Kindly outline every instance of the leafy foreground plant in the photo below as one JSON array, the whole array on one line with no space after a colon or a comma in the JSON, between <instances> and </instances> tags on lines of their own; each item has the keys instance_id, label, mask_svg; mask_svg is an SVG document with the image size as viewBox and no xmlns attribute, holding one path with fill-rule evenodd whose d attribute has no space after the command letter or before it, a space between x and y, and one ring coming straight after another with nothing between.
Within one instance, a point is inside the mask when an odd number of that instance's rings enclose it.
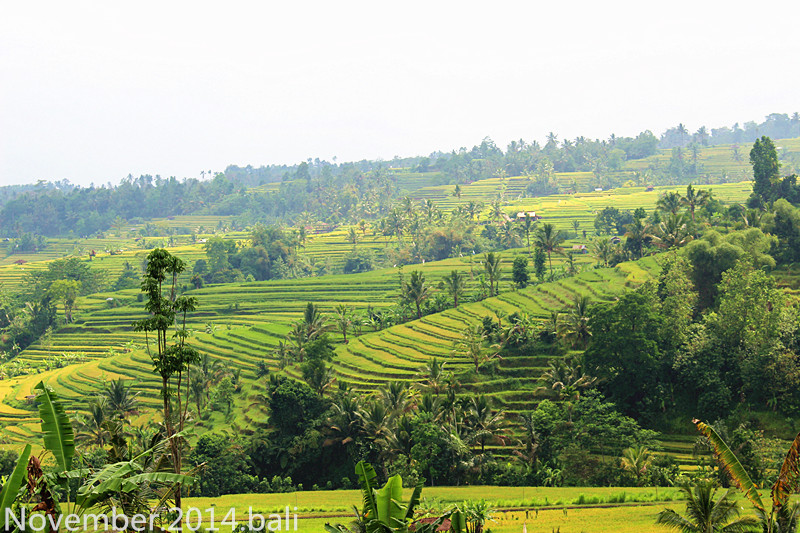
<instances>
[{"instance_id":1,"label":"leafy foreground plant","mask_svg":"<svg viewBox=\"0 0 800 533\"><path fill-rule=\"evenodd\" d=\"M771 489L772 506L768 513L755 485L734 453L711 426L696 419L693 422L710 443L721 468L729 475L734 485L739 488L754 507L758 520L747 526L728 528L714 525L715 529L687 529L678 523L666 524L685 531L762 531L766 533L791 533L796 532L800 516L800 504L790 504L789 499L792 494L797 492L800 487L800 432L795 438L788 450L777 479ZM728 504L720 505L728 498L728 493L715 504L718 514L725 514ZM706 500L699 508L707 509L710 503ZM694 505L691 498L686 510L692 513L690 507ZM693 498L698 499L700 487L697 487ZM667 511L659 513L659 524L663 516Z\"/></svg>"},{"instance_id":2,"label":"leafy foreground plant","mask_svg":"<svg viewBox=\"0 0 800 533\"><path fill-rule=\"evenodd\" d=\"M414 521L414 512L419 503L423 486L421 481L417 484L407 504L402 504L402 479L400 475L391 476L383 488L378 489L376 472L372 466L362 461L355 466L361 488L363 500L363 510L357 514L356 519L346 526L341 524L325 524L325 530L330 533L406 533L410 531L417 533L433 533L439 531L441 527L449 527L443 530L452 533L482 533L484 521L491 520L492 510L485 501L475 502L464 502L463 509L456 507L437 517L425 518Z\"/></svg>"},{"instance_id":3,"label":"leafy foreground plant","mask_svg":"<svg viewBox=\"0 0 800 533\"><path fill-rule=\"evenodd\" d=\"M116 507L118 517L129 517L133 514L150 512L149 499L159 499L157 508L163 505L171 491L166 489L161 496L157 488L172 488L177 484L194 482L194 478L189 475L152 471L145 468L140 462L145 456L163 454L168 444L166 440L130 460L105 465L102 469L96 472L86 468L74 469L72 463L75 452L74 435L71 423L57 394L41 381L36 387L44 448L55 458L56 468L52 473L43 473L39 458L31 455L31 444L27 445L20 456L16 466L0 493L0 531L15 531L14 522L7 523L8 510L17 511L25 504L26 495L39 501L27 514L41 512L45 514L50 526L49 530L57 531L66 515L82 517L89 511L98 509L105 513ZM70 501L71 492L69 485L72 480L83 480L76 492L75 502Z\"/></svg>"},{"instance_id":4,"label":"leafy foreground plant","mask_svg":"<svg viewBox=\"0 0 800 533\"><path fill-rule=\"evenodd\" d=\"M685 533L739 532L758 531L759 521L751 517L739 518L739 509L736 502L733 498L733 489L727 490L720 499L714 500L716 488L709 484L703 484L695 487L684 486L681 490L687 498L686 516L682 516L673 510L666 509L658 514L656 523L679 530Z\"/></svg>"}]
</instances>

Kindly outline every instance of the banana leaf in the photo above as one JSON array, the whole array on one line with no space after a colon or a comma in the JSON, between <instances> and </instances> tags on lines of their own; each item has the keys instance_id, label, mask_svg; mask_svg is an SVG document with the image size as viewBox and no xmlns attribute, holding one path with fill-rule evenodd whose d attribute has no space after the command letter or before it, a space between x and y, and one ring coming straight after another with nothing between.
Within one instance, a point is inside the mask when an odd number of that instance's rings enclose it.
<instances>
[{"instance_id":1,"label":"banana leaf","mask_svg":"<svg viewBox=\"0 0 800 533\"><path fill-rule=\"evenodd\" d=\"M778 509L784 506L788 503L790 495L797 492L800 484L800 432L795 438L787 452L786 457L781 467L778 478L772 488L771 493L774 507Z\"/></svg>"},{"instance_id":2,"label":"banana leaf","mask_svg":"<svg viewBox=\"0 0 800 533\"><path fill-rule=\"evenodd\" d=\"M450 516L451 523L451 527L450 531L454 533L466 533L467 531L466 515L460 510L455 510Z\"/></svg>"},{"instance_id":3,"label":"banana leaf","mask_svg":"<svg viewBox=\"0 0 800 533\"><path fill-rule=\"evenodd\" d=\"M729 474L733 482L738 488L744 492L746 498L755 506L758 511L765 512L765 508L756 486L734 453L712 427L695 418L693 421L697 428L710 442L713 448L714 454L723 470Z\"/></svg>"},{"instance_id":4,"label":"banana leaf","mask_svg":"<svg viewBox=\"0 0 800 533\"><path fill-rule=\"evenodd\" d=\"M0 531L5 531L10 529L6 521L6 510L11 508L26 477L26 471L31 452L31 445L26 445L12 473L7 479L0 492L0 512L3 512L0 516Z\"/></svg>"},{"instance_id":5,"label":"banana leaf","mask_svg":"<svg viewBox=\"0 0 800 533\"><path fill-rule=\"evenodd\" d=\"M402 528L406 514L400 502L402 498L402 480L399 474L391 477L383 487L375 493L375 498L377 510L377 517L380 523L391 529Z\"/></svg>"},{"instance_id":6,"label":"banana leaf","mask_svg":"<svg viewBox=\"0 0 800 533\"><path fill-rule=\"evenodd\" d=\"M192 483L195 479L191 476L164 472L138 473L141 467L131 462L123 462L106 466L78 490L78 503L86 509L115 494L136 492L144 484L158 484L173 485L177 483Z\"/></svg>"},{"instance_id":7,"label":"banana leaf","mask_svg":"<svg viewBox=\"0 0 800 533\"><path fill-rule=\"evenodd\" d=\"M364 461L360 461L356 466L356 472L358 476L363 498L363 513L367 520L376 520L378 517L378 511L376 503L374 490L377 483L377 475L373 467Z\"/></svg>"},{"instance_id":8,"label":"banana leaf","mask_svg":"<svg viewBox=\"0 0 800 533\"><path fill-rule=\"evenodd\" d=\"M60 472L70 470L75 450L74 435L71 423L65 412L58 395L49 388L45 386L43 382L39 382L33 389L40 391L36 398L38 403L39 413L42 421L41 426L45 448L53 454L55 458Z\"/></svg>"},{"instance_id":9,"label":"banana leaf","mask_svg":"<svg viewBox=\"0 0 800 533\"><path fill-rule=\"evenodd\" d=\"M407 521L411 521L413 519L413 515L416 508L419 504L423 487L423 482L421 481L416 485L409 502L405 517Z\"/></svg>"}]
</instances>

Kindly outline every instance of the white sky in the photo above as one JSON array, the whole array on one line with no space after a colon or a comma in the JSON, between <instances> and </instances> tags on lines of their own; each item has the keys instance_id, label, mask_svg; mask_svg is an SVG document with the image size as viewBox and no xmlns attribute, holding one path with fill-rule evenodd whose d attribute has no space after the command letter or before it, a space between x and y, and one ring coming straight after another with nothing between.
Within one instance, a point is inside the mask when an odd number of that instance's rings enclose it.
<instances>
[{"instance_id":1,"label":"white sky","mask_svg":"<svg viewBox=\"0 0 800 533\"><path fill-rule=\"evenodd\" d=\"M760 119L769 113L800 111L799 29L800 2L620 2L462 2L347 2L174 2L63 2L5 1L0 4L0 184L66 179L80 184L116 182L129 173L198 178L201 170L222 170L229 164L296 163L310 157L343 161L423 154L477 144L487 135L503 148L511 139L542 140L550 130L560 137L630 135L649 128L657 134L682 121L692 130Z\"/></svg>"}]
</instances>

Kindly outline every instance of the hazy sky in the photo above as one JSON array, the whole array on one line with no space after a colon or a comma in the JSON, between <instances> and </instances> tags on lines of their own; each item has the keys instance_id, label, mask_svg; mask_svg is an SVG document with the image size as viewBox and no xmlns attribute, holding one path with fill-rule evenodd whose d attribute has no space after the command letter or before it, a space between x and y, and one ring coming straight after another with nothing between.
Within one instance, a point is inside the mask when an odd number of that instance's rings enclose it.
<instances>
[{"instance_id":1,"label":"hazy sky","mask_svg":"<svg viewBox=\"0 0 800 533\"><path fill-rule=\"evenodd\" d=\"M67 179L81 184L115 182L130 173L200 177L200 170L222 170L229 164L295 163L310 157L343 161L423 154L477 144L487 135L503 148L511 139L542 140L550 130L560 137L630 135L649 128L657 134L682 121L692 130L760 119L768 113L800 111L799 29L800 2L663 2L656 8L654 2L407 2L296 2L79 2L3 2L0 11L0 184Z\"/></svg>"}]
</instances>

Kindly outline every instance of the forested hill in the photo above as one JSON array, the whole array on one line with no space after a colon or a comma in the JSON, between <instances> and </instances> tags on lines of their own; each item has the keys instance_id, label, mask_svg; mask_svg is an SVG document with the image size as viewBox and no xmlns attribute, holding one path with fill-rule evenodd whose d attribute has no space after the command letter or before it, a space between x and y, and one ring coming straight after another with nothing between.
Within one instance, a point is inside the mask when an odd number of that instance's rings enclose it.
<instances>
[{"instance_id":1,"label":"forested hill","mask_svg":"<svg viewBox=\"0 0 800 533\"><path fill-rule=\"evenodd\" d=\"M186 214L236 215L238 224L294 222L301 218L308 222L351 223L386 216L400 197L431 186L463 184L489 178L527 177L526 196L535 196L618 187L627 183L650 184L712 183L746 179L744 175L733 176L733 171L748 172L747 150L737 143L748 143L762 133L784 138L800 136L800 115L770 114L762 124L748 122L743 127L701 128L692 134L681 124L664 132L660 139L648 130L634 137L611 136L608 140L591 140L584 137L560 140L554 132L549 135L545 144L512 141L504 151L488 138L472 148L401 159L335 163L315 159L292 166L231 167L209 179L142 176L138 178L129 176L117 185L78 187L64 181L0 188L0 236L91 236L117 225ZM800 165L800 147L790 142L779 148L784 172L795 173ZM720 143L730 143L726 148L719 147Z\"/></svg>"}]
</instances>

